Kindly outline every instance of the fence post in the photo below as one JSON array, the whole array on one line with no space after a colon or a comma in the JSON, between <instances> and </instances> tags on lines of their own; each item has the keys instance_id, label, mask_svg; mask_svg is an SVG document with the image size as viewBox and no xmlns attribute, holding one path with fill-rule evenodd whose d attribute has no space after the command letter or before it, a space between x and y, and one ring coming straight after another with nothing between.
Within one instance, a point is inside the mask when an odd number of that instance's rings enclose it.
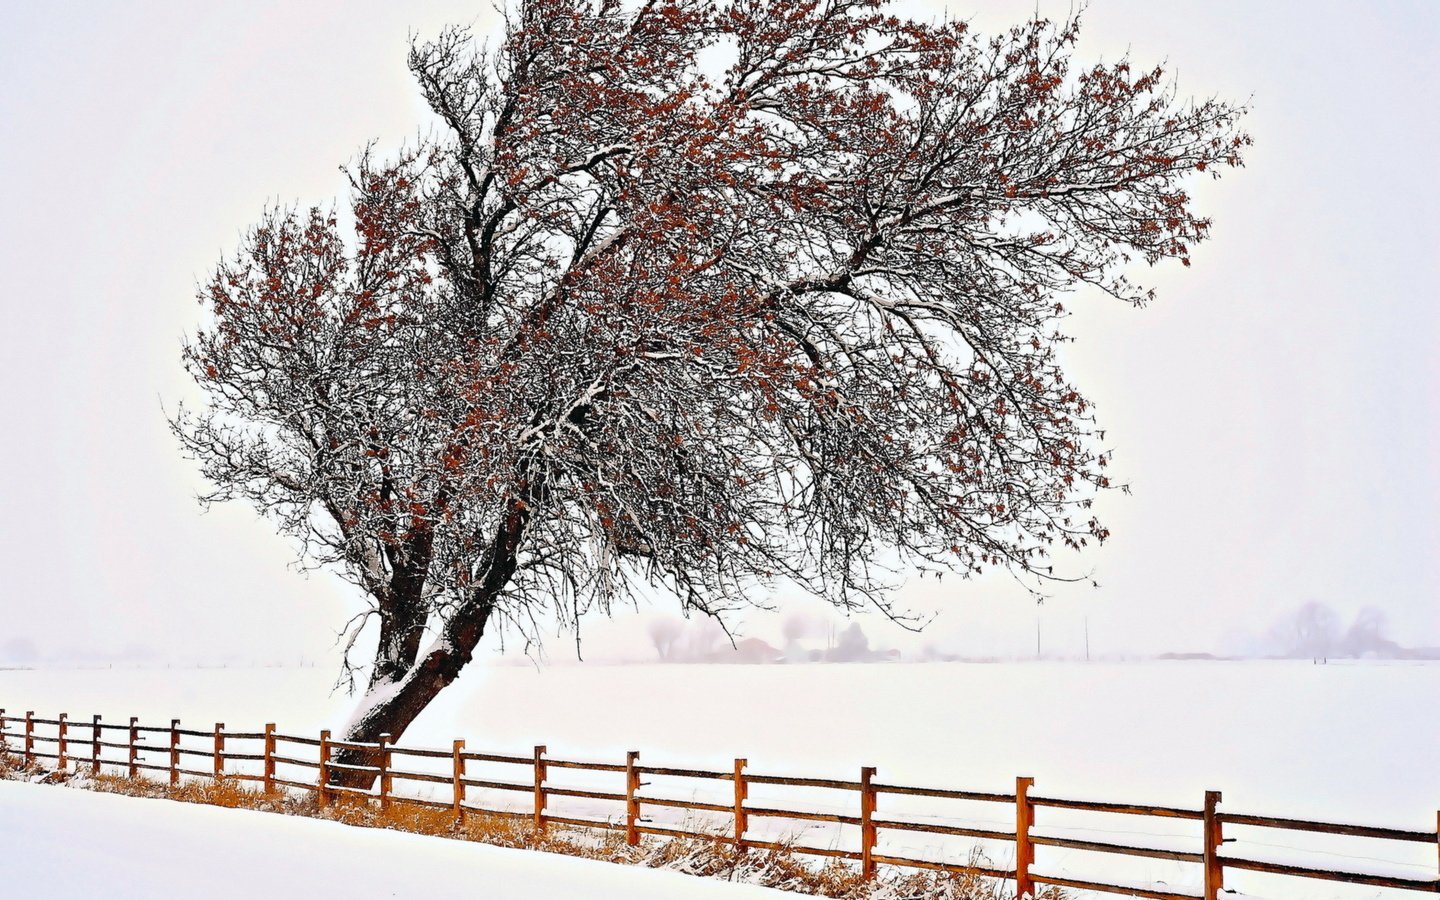
<instances>
[{"instance_id":1,"label":"fence post","mask_svg":"<svg viewBox=\"0 0 1440 900\"><path fill-rule=\"evenodd\" d=\"M275 789L275 757L276 740L275 735L276 725L272 723L267 723L264 730L263 791L267 794L273 793Z\"/></svg>"},{"instance_id":2,"label":"fence post","mask_svg":"<svg viewBox=\"0 0 1440 900\"><path fill-rule=\"evenodd\" d=\"M180 719L172 719L170 727L169 782L172 787L177 786L179 782L180 752L179 753L180 738L179 731Z\"/></svg>"},{"instance_id":3,"label":"fence post","mask_svg":"<svg viewBox=\"0 0 1440 900\"><path fill-rule=\"evenodd\" d=\"M8 740L5 729L6 718L4 714L5 710L0 707L0 757L8 753Z\"/></svg>"},{"instance_id":4,"label":"fence post","mask_svg":"<svg viewBox=\"0 0 1440 900\"><path fill-rule=\"evenodd\" d=\"M138 778L138 717L131 716L129 721L128 742L128 777L133 780Z\"/></svg>"},{"instance_id":5,"label":"fence post","mask_svg":"<svg viewBox=\"0 0 1440 900\"><path fill-rule=\"evenodd\" d=\"M92 716L91 776L100 774L101 756L101 738L102 730L101 725L102 717L97 714Z\"/></svg>"},{"instance_id":6,"label":"fence post","mask_svg":"<svg viewBox=\"0 0 1440 900\"><path fill-rule=\"evenodd\" d=\"M733 776L734 798L734 842L737 850L744 850L744 837L748 823L748 816L744 807L744 802L748 796L748 786L743 772L748 763L748 759L738 758L734 760Z\"/></svg>"},{"instance_id":7,"label":"fence post","mask_svg":"<svg viewBox=\"0 0 1440 900\"><path fill-rule=\"evenodd\" d=\"M465 822L465 810L463 804L466 797L466 787L464 780L466 773L466 761L463 755L465 740L454 740L452 748L453 768L453 801L456 826L463 829Z\"/></svg>"},{"instance_id":8,"label":"fence post","mask_svg":"<svg viewBox=\"0 0 1440 900\"><path fill-rule=\"evenodd\" d=\"M1203 819L1204 849L1204 900L1218 900L1224 884L1223 871L1223 863L1219 854L1223 842L1222 827L1217 814L1217 806L1221 801L1221 793L1217 791L1206 791L1205 796Z\"/></svg>"},{"instance_id":9,"label":"fence post","mask_svg":"<svg viewBox=\"0 0 1440 900\"><path fill-rule=\"evenodd\" d=\"M328 805L329 797L328 793L329 767L331 751L329 730L321 730L320 739L317 800L319 807L324 808Z\"/></svg>"},{"instance_id":10,"label":"fence post","mask_svg":"<svg viewBox=\"0 0 1440 900\"><path fill-rule=\"evenodd\" d=\"M28 766L33 762L34 740L34 724L33 719L34 715L33 711L27 711L25 718L24 747L23 755L24 763Z\"/></svg>"},{"instance_id":11,"label":"fence post","mask_svg":"<svg viewBox=\"0 0 1440 900\"><path fill-rule=\"evenodd\" d=\"M67 762L67 745L68 723L66 713L62 712L58 715L57 738L57 770L64 772Z\"/></svg>"},{"instance_id":12,"label":"fence post","mask_svg":"<svg viewBox=\"0 0 1440 900\"><path fill-rule=\"evenodd\" d=\"M628 751L626 757L626 843L630 846L636 846L639 842L638 822L640 813L640 804L637 796L640 786L640 777L637 763L639 756L639 751Z\"/></svg>"},{"instance_id":13,"label":"fence post","mask_svg":"<svg viewBox=\"0 0 1440 900\"><path fill-rule=\"evenodd\" d=\"M876 807L876 793L873 787L873 779L877 771L875 767L862 767L860 783L861 831L861 861L862 877L868 881L876 876L876 865L873 858L877 837L877 830L873 823L873 818Z\"/></svg>"},{"instance_id":14,"label":"fence post","mask_svg":"<svg viewBox=\"0 0 1440 900\"><path fill-rule=\"evenodd\" d=\"M225 723L216 723L214 734L213 769L213 776L217 781L224 776L224 756L225 740L223 731Z\"/></svg>"},{"instance_id":15,"label":"fence post","mask_svg":"<svg viewBox=\"0 0 1440 900\"><path fill-rule=\"evenodd\" d=\"M390 772L391 760L391 753L389 746L392 738L390 734L380 734L378 741L379 745L378 758L380 807L382 811L387 811L391 806L390 795L392 784Z\"/></svg>"},{"instance_id":16,"label":"fence post","mask_svg":"<svg viewBox=\"0 0 1440 900\"><path fill-rule=\"evenodd\" d=\"M545 777L550 767L545 764L545 744L535 744L535 840L537 844L545 834Z\"/></svg>"},{"instance_id":17,"label":"fence post","mask_svg":"<svg viewBox=\"0 0 1440 900\"><path fill-rule=\"evenodd\" d=\"M1017 777L1016 782L1016 899L1021 900L1027 896L1034 896L1034 885L1030 871L1034 861L1034 846L1031 841L1030 833L1034 823L1034 807L1027 795L1035 780L1030 777Z\"/></svg>"}]
</instances>

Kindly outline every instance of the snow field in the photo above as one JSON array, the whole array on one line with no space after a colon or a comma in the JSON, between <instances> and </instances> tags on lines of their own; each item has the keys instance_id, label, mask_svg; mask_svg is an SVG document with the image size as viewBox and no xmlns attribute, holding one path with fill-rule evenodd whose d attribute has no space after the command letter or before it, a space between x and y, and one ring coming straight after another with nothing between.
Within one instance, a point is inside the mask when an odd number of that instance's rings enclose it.
<instances>
[{"instance_id":1,"label":"snow field","mask_svg":"<svg viewBox=\"0 0 1440 900\"><path fill-rule=\"evenodd\" d=\"M1205 789L1223 790L1226 811L1430 830L1440 804L1440 722L1425 713L1440 689L1440 665L1154 662L1120 664L1057 663L769 666L627 666L477 667L421 717L401 741L406 746L446 748L460 736L471 750L529 756L534 744L546 743L553 757L620 763L627 749L641 750L641 764L729 771L735 757L747 757L750 773L857 779L860 765L879 766L878 782L1010 793L1016 774L1035 776L1037 795L1199 808ZM333 673L322 669L0 671L0 703L10 711L101 713L111 722L138 715L148 724L179 715L188 727L208 728L222 718L235 730L277 721L282 731L307 735L345 721L352 701L328 692ZM1423 877L1435 875L1435 847L1232 827L1227 854ZM1199 823L1041 808L1036 833L1198 850ZM1192 890L1199 887L1198 866L1039 847L1037 871ZM882 795L879 814L1011 830L1015 817L1007 806ZM1227 886L1266 897L1400 897L1402 893L1231 871ZM816 846L857 846L856 828L751 818L752 837L785 836ZM856 812L854 793L753 786L754 805ZM880 853L965 859L974 840L880 831ZM657 778L644 790L655 795L731 803L729 783ZM623 775L551 769L550 783L586 789L623 791ZM556 797L549 808L557 815L617 816L618 804ZM471 777L528 783L529 768L471 763ZM528 794L471 790L471 802L528 810ZM995 864L1010 865L1014 851L999 842L982 845ZM653 807L646 810L661 825L686 814ZM429 772L422 760L408 759L404 768Z\"/></svg>"},{"instance_id":2,"label":"snow field","mask_svg":"<svg viewBox=\"0 0 1440 900\"><path fill-rule=\"evenodd\" d=\"M300 897L341 900L483 896L489 900L592 898L599 900L670 900L680 897L708 900L758 900L787 897L783 892L650 869L294 817L13 782L0 782L0 847L4 847L4 881L12 896L137 898L203 897L215 900Z\"/></svg>"}]
</instances>

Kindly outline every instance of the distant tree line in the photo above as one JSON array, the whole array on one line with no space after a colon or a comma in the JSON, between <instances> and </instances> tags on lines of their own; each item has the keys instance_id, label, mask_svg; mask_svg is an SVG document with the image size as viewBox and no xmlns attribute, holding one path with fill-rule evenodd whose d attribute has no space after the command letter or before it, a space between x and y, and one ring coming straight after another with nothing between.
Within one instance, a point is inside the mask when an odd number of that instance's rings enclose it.
<instances>
[{"instance_id":1,"label":"distant tree line","mask_svg":"<svg viewBox=\"0 0 1440 900\"><path fill-rule=\"evenodd\" d=\"M1383 611L1373 606L1362 608L1346 626L1340 613L1328 604L1310 600L1278 619L1268 635L1269 655L1287 658L1308 658L1322 660L1333 658L1429 659L1440 658L1440 647L1411 647L1403 645L1389 636L1387 618Z\"/></svg>"}]
</instances>

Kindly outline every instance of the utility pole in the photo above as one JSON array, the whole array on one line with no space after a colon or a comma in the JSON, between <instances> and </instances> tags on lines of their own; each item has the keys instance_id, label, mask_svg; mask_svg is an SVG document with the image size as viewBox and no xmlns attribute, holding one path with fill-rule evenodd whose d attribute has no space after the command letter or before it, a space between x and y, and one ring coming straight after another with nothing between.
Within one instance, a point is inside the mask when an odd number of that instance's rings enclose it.
<instances>
[{"instance_id":1,"label":"utility pole","mask_svg":"<svg viewBox=\"0 0 1440 900\"><path fill-rule=\"evenodd\" d=\"M1037 660L1042 659L1041 642L1041 624L1039 616L1037 612L1036 633L1036 656Z\"/></svg>"},{"instance_id":2,"label":"utility pole","mask_svg":"<svg viewBox=\"0 0 1440 900\"><path fill-rule=\"evenodd\" d=\"M1085 658L1088 664L1090 660L1090 650L1088 626L1088 614L1084 619Z\"/></svg>"}]
</instances>

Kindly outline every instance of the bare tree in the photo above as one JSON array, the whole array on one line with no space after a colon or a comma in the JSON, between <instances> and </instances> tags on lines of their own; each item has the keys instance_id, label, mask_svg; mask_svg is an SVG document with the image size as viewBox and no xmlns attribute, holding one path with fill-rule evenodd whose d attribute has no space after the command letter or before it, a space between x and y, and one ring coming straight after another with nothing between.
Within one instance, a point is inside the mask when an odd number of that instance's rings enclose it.
<instances>
[{"instance_id":1,"label":"bare tree","mask_svg":"<svg viewBox=\"0 0 1440 900\"><path fill-rule=\"evenodd\" d=\"M1340 647L1345 655L1355 658L1372 655L1388 658L1394 658L1400 654L1400 645L1387 636L1388 624L1384 611L1374 606L1366 606L1359 611L1340 642Z\"/></svg>"},{"instance_id":2,"label":"bare tree","mask_svg":"<svg viewBox=\"0 0 1440 900\"><path fill-rule=\"evenodd\" d=\"M661 661L671 661L673 652L676 642L683 632L684 626L683 621L669 616L662 616L652 619L647 626L647 631Z\"/></svg>"},{"instance_id":3,"label":"bare tree","mask_svg":"<svg viewBox=\"0 0 1440 900\"><path fill-rule=\"evenodd\" d=\"M715 660L730 642L730 636L726 628L718 619L704 618L696 621L687 629L683 643L684 651L681 660L689 662L705 662Z\"/></svg>"},{"instance_id":4,"label":"bare tree","mask_svg":"<svg viewBox=\"0 0 1440 900\"><path fill-rule=\"evenodd\" d=\"M1339 620L1331 606L1315 601L1309 601L1297 608L1288 624L1290 647L1289 655L1293 657L1308 657L1317 661L1327 659L1336 643Z\"/></svg>"},{"instance_id":5,"label":"bare tree","mask_svg":"<svg viewBox=\"0 0 1440 900\"><path fill-rule=\"evenodd\" d=\"M1079 22L1031 22L987 40L957 22L922 24L889 16L878 0L656 0L633 6L609 0L522 0L494 46L456 29L414 46L408 62L443 134L383 163L366 152L352 168L353 241L330 212L271 210L200 293L209 318L185 352L209 408L176 415L174 429L216 487L211 499L245 498L304 541L308 559L340 569L363 590L380 628L366 693L345 737L396 735L467 665L484 633L506 624L531 639L540 623L607 609L644 581L671 591L687 609L722 617L767 581L787 579L847 610L869 605L895 616L887 590L904 571L1008 569L1027 582L1056 577L1050 552L1108 536L1089 508L1095 491L1110 486L1090 407L1056 361L1063 293L1085 284L1133 304L1152 296L1126 279L1126 261L1181 260L1209 231L1182 184L1239 164L1247 142L1233 104L1179 100L1159 69L1071 65Z\"/></svg>"}]
</instances>

